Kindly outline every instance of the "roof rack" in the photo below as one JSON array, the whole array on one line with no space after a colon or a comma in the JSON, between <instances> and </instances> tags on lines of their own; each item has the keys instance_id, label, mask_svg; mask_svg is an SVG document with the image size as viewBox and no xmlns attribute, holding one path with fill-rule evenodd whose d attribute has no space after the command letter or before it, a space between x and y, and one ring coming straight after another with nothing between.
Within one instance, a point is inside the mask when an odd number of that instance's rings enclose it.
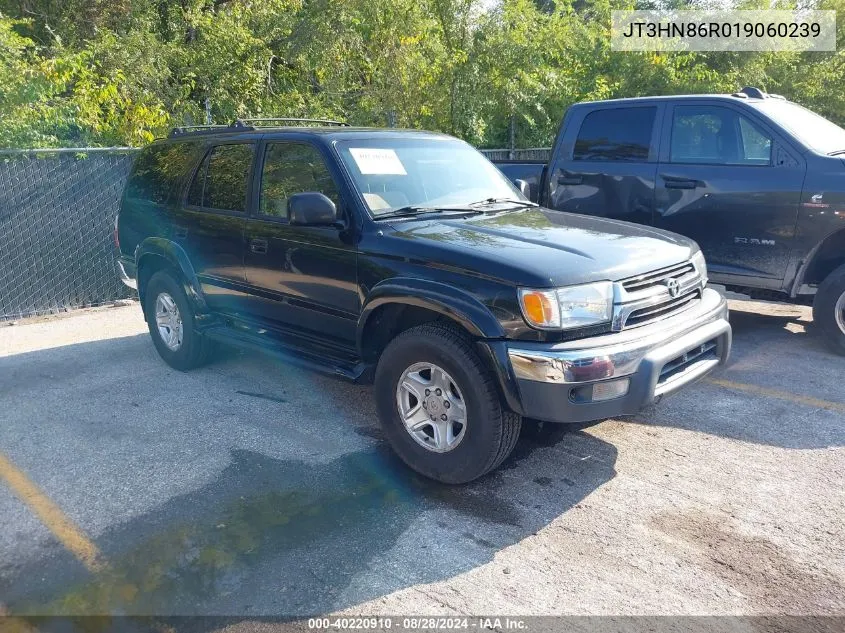
<instances>
[{"instance_id":1,"label":"roof rack","mask_svg":"<svg viewBox=\"0 0 845 633\"><path fill-rule=\"evenodd\" d=\"M742 98L749 98L764 99L768 96L765 92L758 88L754 87L746 86L736 93L731 96Z\"/></svg>"},{"instance_id":2,"label":"roof rack","mask_svg":"<svg viewBox=\"0 0 845 633\"><path fill-rule=\"evenodd\" d=\"M175 127L170 131L169 138L177 137L188 134L207 134L216 132L230 126L215 124L216 125L209 124L207 125L186 125Z\"/></svg>"},{"instance_id":3,"label":"roof rack","mask_svg":"<svg viewBox=\"0 0 845 633\"><path fill-rule=\"evenodd\" d=\"M186 125L173 128L167 138L174 138L189 135L198 135L213 134L223 132L233 132L254 131L260 127L271 126L275 124L283 126L292 125L305 125L314 124L328 126L348 127L349 123L326 119L294 118L248 118L246 119L237 119L228 125L215 124L199 125Z\"/></svg>"},{"instance_id":4,"label":"roof rack","mask_svg":"<svg viewBox=\"0 0 845 633\"><path fill-rule=\"evenodd\" d=\"M239 118L232 123L232 126L248 126L258 124L258 126L269 125L276 123L291 124L315 124L331 126L349 127L348 123L335 120L327 119L299 118L288 118L273 117L269 118Z\"/></svg>"}]
</instances>

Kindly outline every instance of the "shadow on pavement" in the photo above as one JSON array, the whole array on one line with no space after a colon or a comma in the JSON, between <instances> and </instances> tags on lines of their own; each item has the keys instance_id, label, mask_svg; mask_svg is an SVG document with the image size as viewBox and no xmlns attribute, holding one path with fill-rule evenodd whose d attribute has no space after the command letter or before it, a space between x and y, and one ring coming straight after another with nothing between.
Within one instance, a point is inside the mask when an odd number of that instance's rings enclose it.
<instances>
[{"instance_id":1,"label":"shadow on pavement","mask_svg":"<svg viewBox=\"0 0 845 633\"><path fill-rule=\"evenodd\" d=\"M443 486L417 476L397 460L377 431L339 416L323 420L289 420L289 424L326 424L350 439L351 452L322 458L319 443L303 450L248 450L231 440L228 465L196 489L175 488L174 496L145 513L112 524L95 539L108 564L102 572L90 573L59 549L21 564L0 565L0 595L12 615L149 615L304 616L345 608L413 585L443 580L490 562L497 552L537 532L615 476L616 448L590 435L581 433L528 434L512 456L497 472L467 486ZM69 361L94 390L79 392L79 397L98 397L97 375L118 388L123 377L115 376L115 365L125 365L139 354L143 336L81 344L0 359L0 372L14 361L15 377L7 383L10 388L30 389L52 373L66 371ZM119 440L127 453L158 450L142 438L150 436L150 428L134 431L125 422L140 413L119 410L138 405L125 398L108 404L117 408L112 418L84 420L67 414L62 425L96 429L84 441L95 445L108 436L110 426L121 425ZM213 380L256 362L235 356L206 371ZM319 399L348 399L348 384L319 380ZM180 384L162 363L161 378L151 387L165 395ZM88 496L95 497L98 465L85 465ZM277 401L252 399L266 419L276 415ZM282 424L263 430L275 442L290 431ZM201 453L204 423L193 429ZM73 376L61 388L72 394ZM176 408L171 424L176 424L181 413ZM27 443L27 437L14 437L12 442ZM221 402L232 395L221 389ZM366 400L356 406L372 409ZM303 442L301 434L290 442Z\"/></svg>"},{"instance_id":2,"label":"shadow on pavement","mask_svg":"<svg viewBox=\"0 0 845 633\"><path fill-rule=\"evenodd\" d=\"M713 373L712 379L727 382L721 385L704 381L669 396L636 416L636 422L680 428L750 442L794 449L810 449L845 446L845 418L839 405L845 405L839 379L844 359L827 348L823 339L800 313L805 308L772 304L772 310L783 310L784 315L733 309L729 315L733 331L733 349L728 366ZM833 403L832 409L819 405L821 401ZM739 388L732 388L730 382L739 383Z\"/></svg>"}]
</instances>

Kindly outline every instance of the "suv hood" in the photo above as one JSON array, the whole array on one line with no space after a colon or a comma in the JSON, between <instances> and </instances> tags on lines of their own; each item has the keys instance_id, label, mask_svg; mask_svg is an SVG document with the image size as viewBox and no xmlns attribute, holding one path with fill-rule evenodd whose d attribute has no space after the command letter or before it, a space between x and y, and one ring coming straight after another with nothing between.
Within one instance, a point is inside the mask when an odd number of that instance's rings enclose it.
<instances>
[{"instance_id":1,"label":"suv hood","mask_svg":"<svg viewBox=\"0 0 845 633\"><path fill-rule=\"evenodd\" d=\"M698 248L692 240L667 231L629 223L533 207L467 217L447 217L391 223L396 232L392 236L405 242L402 248L407 255L452 267L458 272L471 272L521 285L531 285L539 287L563 286L602 280L616 281L678 263L690 258ZM432 246L437 248L437 254L432 253Z\"/></svg>"}]
</instances>

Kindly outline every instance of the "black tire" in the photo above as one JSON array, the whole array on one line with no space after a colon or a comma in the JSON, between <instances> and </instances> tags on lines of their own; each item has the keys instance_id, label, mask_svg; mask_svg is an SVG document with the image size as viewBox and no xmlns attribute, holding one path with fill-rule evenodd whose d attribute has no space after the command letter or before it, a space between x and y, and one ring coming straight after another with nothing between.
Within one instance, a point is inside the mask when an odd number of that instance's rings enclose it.
<instances>
[{"instance_id":1,"label":"black tire","mask_svg":"<svg viewBox=\"0 0 845 633\"><path fill-rule=\"evenodd\" d=\"M813 306L813 319L817 328L831 344L832 349L840 354L845 355L845 264L831 272L820 285L814 299Z\"/></svg>"},{"instance_id":2,"label":"black tire","mask_svg":"<svg viewBox=\"0 0 845 633\"><path fill-rule=\"evenodd\" d=\"M521 417L503 407L493 375L474 350L470 341L459 329L441 323L428 323L406 330L390 342L380 358L375 377L375 393L377 410L385 436L401 459L411 468L427 477L448 484L466 483L478 478L499 466L514 449L520 433ZM463 437L455 447L447 452L436 453L419 444L404 427L397 404L397 389L399 381L406 369L419 362L433 363L444 369L453 379L464 398L467 422Z\"/></svg>"},{"instance_id":3,"label":"black tire","mask_svg":"<svg viewBox=\"0 0 845 633\"><path fill-rule=\"evenodd\" d=\"M161 358L174 369L185 371L201 366L207 362L212 352L213 344L198 333L194 326L194 314L181 283L168 271L160 271L153 274L147 285L144 295L144 311L153 342ZM156 323L156 301L161 293L167 293L173 300L178 308L182 323L182 342L177 350L171 350L162 337Z\"/></svg>"}]
</instances>

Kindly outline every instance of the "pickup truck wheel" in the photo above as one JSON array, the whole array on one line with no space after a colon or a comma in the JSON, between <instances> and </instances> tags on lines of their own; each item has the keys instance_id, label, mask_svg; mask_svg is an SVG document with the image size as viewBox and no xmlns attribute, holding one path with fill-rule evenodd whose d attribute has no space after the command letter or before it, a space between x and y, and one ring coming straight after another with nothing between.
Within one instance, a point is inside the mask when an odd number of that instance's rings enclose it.
<instances>
[{"instance_id":1,"label":"pickup truck wheel","mask_svg":"<svg viewBox=\"0 0 845 633\"><path fill-rule=\"evenodd\" d=\"M840 354L845 355L845 264L833 271L820 285L814 299L813 306L813 318L820 331L833 343L834 350Z\"/></svg>"},{"instance_id":2,"label":"pickup truck wheel","mask_svg":"<svg viewBox=\"0 0 845 633\"><path fill-rule=\"evenodd\" d=\"M184 371L197 367L207 362L211 351L211 344L194 329L194 315L184 291L179 283L169 272L159 271L152 276L144 294L144 310L150 333L158 353L166 363L177 370Z\"/></svg>"},{"instance_id":3,"label":"pickup truck wheel","mask_svg":"<svg viewBox=\"0 0 845 633\"><path fill-rule=\"evenodd\" d=\"M378 413L385 435L400 458L414 470L437 481L453 484L470 482L497 467L512 451L519 436L522 417L503 408L492 374L473 349L470 341L457 329L446 325L433 323L418 326L405 331L391 341L381 356L375 375L375 394Z\"/></svg>"}]
</instances>

